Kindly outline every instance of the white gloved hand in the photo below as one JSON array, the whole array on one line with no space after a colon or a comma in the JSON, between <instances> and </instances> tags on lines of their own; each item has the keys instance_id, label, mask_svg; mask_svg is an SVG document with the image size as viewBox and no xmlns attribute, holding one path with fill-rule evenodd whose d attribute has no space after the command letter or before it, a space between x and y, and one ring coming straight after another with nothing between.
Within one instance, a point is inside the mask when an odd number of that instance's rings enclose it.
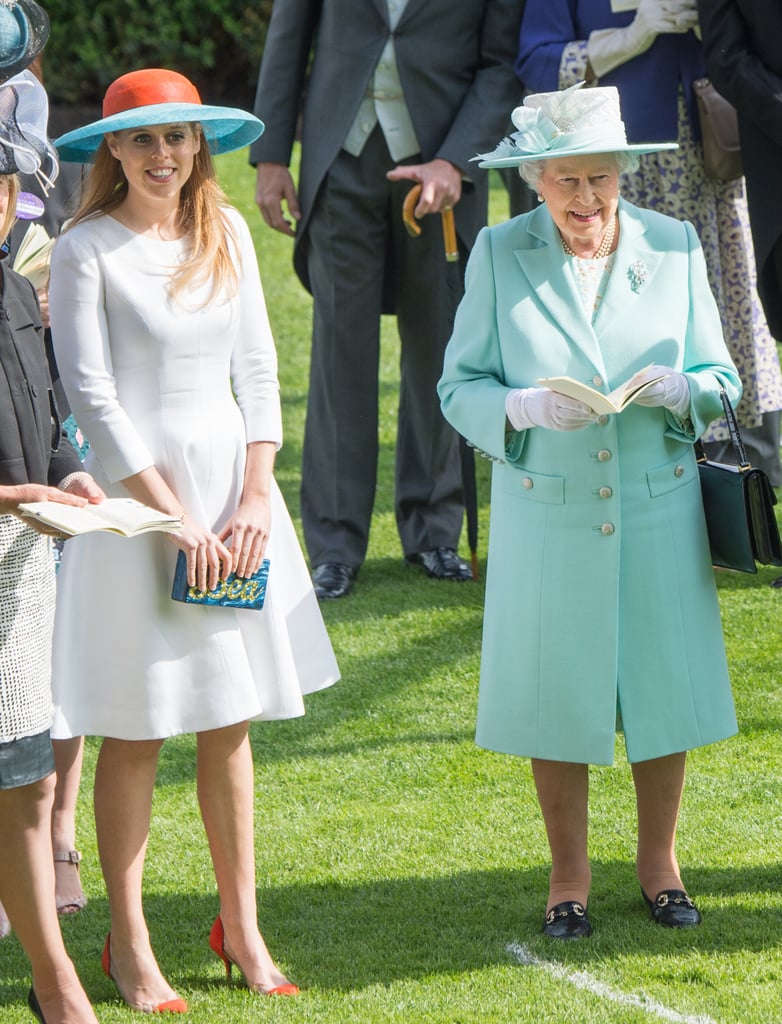
<instances>
[{"instance_id":1,"label":"white gloved hand","mask_svg":"<svg viewBox=\"0 0 782 1024\"><path fill-rule=\"evenodd\" d=\"M675 31L678 33L684 33L692 29L699 33L699 15L696 0L678 0L678 3L671 3L671 12L673 16L676 27Z\"/></svg>"},{"instance_id":2,"label":"white gloved hand","mask_svg":"<svg viewBox=\"0 0 782 1024\"><path fill-rule=\"evenodd\" d=\"M505 408L507 417L512 426L519 431L537 426L560 431L572 431L582 429L596 422L598 417L594 411L582 402L560 394L547 388L512 389L506 397Z\"/></svg>"},{"instance_id":3,"label":"white gloved hand","mask_svg":"<svg viewBox=\"0 0 782 1024\"><path fill-rule=\"evenodd\" d=\"M669 409L681 419L685 419L688 414L690 406L690 394L689 383L685 375L665 366L655 364L640 372L633 379L633 383L639 384L665 373L663 379L652 385L634 400L637 405L648 407L661 407Z\"/></svg>"},{"instance_id":4,"label":"white gloved hand","mask_svg":"<svg viewBox=\"0 0 782 1024\"><path fill-rule=\"evenodd\" d=\"M649 49L659 34L674 33L684 33L697 24L698 18L694 0L640 0L634 19L627 27L593 31L587 41L587 53L590 65L595 74L599 78Z\"/></svg>"}]
</instances>

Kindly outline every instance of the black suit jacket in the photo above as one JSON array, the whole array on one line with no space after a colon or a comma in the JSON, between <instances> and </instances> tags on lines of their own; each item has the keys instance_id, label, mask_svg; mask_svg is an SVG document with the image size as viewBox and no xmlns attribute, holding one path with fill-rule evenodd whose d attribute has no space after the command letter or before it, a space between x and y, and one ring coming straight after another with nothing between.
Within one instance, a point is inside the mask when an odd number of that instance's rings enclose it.
<instances>
[{"instance_id":1,"label":"black suit jacket","mask_svg":"<svg viewBox=\"0 0 782 1024\"><path fill-rule=\"evenodd\" d=\"M782 3L778 0L699 0L700 21L708 73L715 86L737 109L748 199L758 271L758 288L772 333L782 339L782 281L771 257L774 247L782 241L782 202L780 198L780 180L782 176Z\"/></svg>"},{"instance_id":2,"label":"black suit jacket","mask_svg":"<svg viewBox=\"0 0 782 1024\"><path fill-rule=\"evenodd\" d=\"M467 173L475 186L467 185L455 210L457 230L464 244L470 248L487 215L487 176L469 158L491 149L512 127L508 115L519 102L519 87L513 71L522 6L517 0L409 0L394 32L395 51L401 82L424 162L442 157ZM294 259L297 271L306 285L306 227L319 186L343 145L390 32L386 0L275 0L261 65L254 111L267 125L264 133L251 148L251 163L270 162L289 164L297 129L299 109L311 51L312 57L301 126L302 151L299 190L302 212Z\"/></svg>"},{"instance_id":3,"label":"black suit jacket","mask_svg":"<svg viewBox=\"0 0 782 1024\"><path fill-rule=\"evenodd\" d=\"M55 485L70 473L81 469L79 458L62 430L50 378L37 299L33 286L26 279L4 267L2 271L3 284L0 299L0 483L8 485L35 483Z\"/></svg>"}]
</instances>

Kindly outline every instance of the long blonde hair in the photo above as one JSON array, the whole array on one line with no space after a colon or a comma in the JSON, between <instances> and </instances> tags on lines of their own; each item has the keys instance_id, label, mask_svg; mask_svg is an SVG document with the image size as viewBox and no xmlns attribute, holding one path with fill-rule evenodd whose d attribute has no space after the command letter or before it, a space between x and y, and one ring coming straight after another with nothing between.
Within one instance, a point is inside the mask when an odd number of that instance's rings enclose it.
<instances>
[{"instance_id":1,"label":"long blonde hair","mask_svg":"<svg viewBox=\"0 0 782 1024\"><path fill-rule=\"evenodd\" d=\"M5 216L0 226L0 245L5 242L12 229L16 219L16 205L19 186L18 178L16 174L9 174L5 175L0 175L0 180L6 180L8 183L8 202Z\"/></svg>"},{"instance_id":2,"label":"long blonde hair","mask_svg":"<svg viewBox=\"0 0 782 1024\"><path fill-rule=\"evenodd\" d=\"M188 288L208 282L209 288L204 307L221 295L232 298L238 291L238 275L231 247L239 260L235 231L224 212L230 203L217 182L212 158L205 138L201 132L201 146L195 156L192 171L180 194L179 221L184 233L192 242L191 256L173 271L170 282L170 295L174 298ZM69 226L115 210L127 197L129 187L120 162L112 155L104 138L98 148L82 200ZM200 125L194 124L193 130L200 133Z\"/></svg>"}]
</instances>

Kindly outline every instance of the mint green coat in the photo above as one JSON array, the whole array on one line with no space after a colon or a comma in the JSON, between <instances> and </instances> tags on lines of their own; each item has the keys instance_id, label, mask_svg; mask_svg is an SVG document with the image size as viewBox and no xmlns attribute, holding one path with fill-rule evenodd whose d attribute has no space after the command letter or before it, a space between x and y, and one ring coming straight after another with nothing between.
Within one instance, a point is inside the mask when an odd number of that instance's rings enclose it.
<instances>
[{"instance_id":1,"label":"mint green coat","mask_svg":"<svg viewBox=\"0 0 782 1024\"><path fill-rule=\"evenodd\" d=\"M723 739L737 731L716 592L709 554L693 442L720 413L719 387L724 385L734 405L742 390L724 343L719 316L708 283L703 255L692 225L620 202L620 241L604 298L593 324L585 313L555 227L545 206L480 233L468 264L466 291L447 350L439 390L445 418L477 448L494 460L477 743L494 750L552 760L609 764L613 759L617 725L623 729L629 761L643 761ZM539 377L567 374L608 392L651 362L686 372L691 392L691 420L682 423L671 411L634 405L581 431L561 432L538 428L506 434L505 397L510 388L535 386Z\"/></svg>"}]
</instances>

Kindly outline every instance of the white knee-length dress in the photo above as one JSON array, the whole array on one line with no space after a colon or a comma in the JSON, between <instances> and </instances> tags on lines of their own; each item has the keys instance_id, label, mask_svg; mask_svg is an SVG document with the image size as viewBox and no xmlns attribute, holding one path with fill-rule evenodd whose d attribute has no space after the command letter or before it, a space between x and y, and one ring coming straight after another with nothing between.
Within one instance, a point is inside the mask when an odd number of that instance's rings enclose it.
<instances>
[{"instance_id":1,"label":"white knee-length dress","mask_svg":"<svg viewBox=\"0 0 782 1024\"><path fill-rule=\"evenodd\" d=\"M281 444L282 432L276 357L250 233L237 211L225 211L236 236L236 257L241 266L239 294L203 306L204 285L181 300L169 297L170 270L187 257L188 243L141 237L107 214L79 224L59 238L51 261L50 308L58 364L74 416L91 446L86 465L110 497L127 494L120 481L154 464L192 518L218 532L236 508L241 496L247 444L258 440ZM222 727L247 719L284 719L304 713L302 695L328 686L340 677L292 522L275 483L272 500L272 525L267 551L272 567L263 611L183 605L170 597L178 547L161 533L127 539L101 532L68 540L60 567L53 651L54 737L96 735L130 739L158 738Z\"/></svg>"}]
</instances>

